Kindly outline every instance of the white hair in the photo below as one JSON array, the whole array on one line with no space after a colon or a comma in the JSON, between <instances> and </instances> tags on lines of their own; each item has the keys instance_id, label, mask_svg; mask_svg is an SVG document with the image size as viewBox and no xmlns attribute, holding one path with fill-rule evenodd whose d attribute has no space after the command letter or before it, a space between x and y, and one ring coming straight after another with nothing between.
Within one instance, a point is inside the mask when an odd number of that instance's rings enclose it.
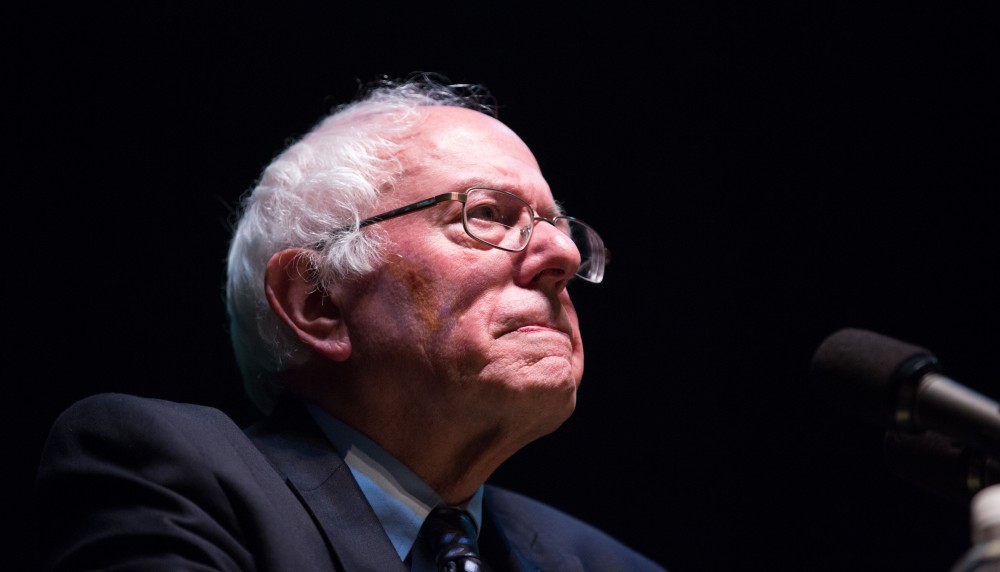
<instances>
[{"instance_id":1,"label":"white hair","mask_svg":"<svg viewBox=\"0 0 1000 572\"><path fill-rule=\"evenodd\" d=\"M305 363L312 353L270 309L264 290L264 273L272 254L288 248L304 248L316 253L310 257L317 289L340 281L360 278L372 270L382 256L380 233L358 232L357 223L370 213L381 193L390 192L401 169L396 157L404 135L414 126L420 106L448 105L475 109L496 117L496 108L488 91L480 85L449 84L442 77L419 73L402 80L383 79L368 85L355 101L337 107L297 141L278 155L264 170L256 186L241 198L239 217L233 233L228 256L226 298L232 344L248 396L258 408L267 413L284 389L284 373Z\"/></svg>"}]
</instances>

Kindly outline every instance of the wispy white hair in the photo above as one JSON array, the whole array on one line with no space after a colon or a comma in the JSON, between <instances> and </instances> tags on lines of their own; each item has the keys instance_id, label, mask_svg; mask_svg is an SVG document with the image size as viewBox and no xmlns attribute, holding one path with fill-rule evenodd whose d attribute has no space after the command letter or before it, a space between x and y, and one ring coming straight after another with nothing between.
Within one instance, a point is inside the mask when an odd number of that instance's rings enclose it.
<instances>
[{"instance_id":1,"label":"wispy white hair","mask_svg":"<svg viewBox=\"0 0 1000 572\"><path fill-rule=\"evenodd\" d=\"M390 192L401 169L396 157L402 140L417 119L417 107L443 105L472 108L496 117L497 111L489 92L481 85L449 84L445 78L430 74L416 74L401 80L384 79L368 84L354 101L338 106L298 140L281 152L264 170L256 186L243 195L228 254L226 301L232 344L248 396L261 411L268 412L285 387L285 373L305 363L311 352L271 310L264 292L264 273L271 255L288 248L310 249L316 288L325 288L337 281L359 279L372 270L383 254L379 232L357 232L357 222L370 214L380 194ZM346 227L348 232L333 232Z\"/></svg>"}]
</instances>

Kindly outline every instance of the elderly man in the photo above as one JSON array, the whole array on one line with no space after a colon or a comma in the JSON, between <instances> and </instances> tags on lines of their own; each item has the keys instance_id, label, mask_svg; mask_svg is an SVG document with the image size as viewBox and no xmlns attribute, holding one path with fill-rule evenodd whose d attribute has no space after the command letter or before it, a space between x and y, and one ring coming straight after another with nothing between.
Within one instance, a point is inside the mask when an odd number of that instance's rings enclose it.
<instances>
[{"instance_id":1,"label":"elderly man","mask_svg":"<svg viewBox=\"0 0 1000 572\"><path fill-rule=\"evenodd\" d=\"M448 85L427 75L376 84L354 102L341 106L271 162L244 203L230 248L227 299L233 344L248 392L263 413L261 421L243 431L217 409L120 395L95 395L71 407L54 426L39 472L40 541L45 569L228 570L375 570L536 570L663 571L662 567L608 535L548 505L486 483L497 468L525 445L557 429L573 412L583 371L583 344L567 284L602 281L608 255L600 236L588 225L561 212L530 149L496 117L483 87Z\"/></svg>"}]
</instances>

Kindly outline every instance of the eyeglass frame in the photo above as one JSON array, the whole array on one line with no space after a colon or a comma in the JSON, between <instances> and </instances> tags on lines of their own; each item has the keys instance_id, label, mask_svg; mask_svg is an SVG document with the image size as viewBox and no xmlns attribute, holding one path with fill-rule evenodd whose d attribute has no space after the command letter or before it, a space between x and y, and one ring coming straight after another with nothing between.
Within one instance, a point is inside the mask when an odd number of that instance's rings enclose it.
<instances>
[{"instance_id":1,"label":"eyeglass frame","mask_svg":"<svg viewBox=\"0 0 1000 572\"><path fill-rule=\"evenodd\" d=\"M549 218L538 215L527 201L509 191L485 187L471 187L462 192L449 192L440 194L363 219L356 224L358 230L365 227L426 209L441 203L449 201L457 201L462 203L463 215L462 220L464 229L467 235L475 240L488 246L509 252L520 252L527 248L534 233L534 228L536 221L541 220L547 222L557 228L556 221L560 219L566 219L582 225L596 235L601 241L604 252L604 267L610 263L610 250L603 244L603 240L594 228L580 219L566 215L559 215ZM476 190L484 190L502 193L510 196L524 203L531 216L531 232L523 245L516 249L505 247L488 242L474 235L468 228L465 213L466 201L469 193ZM332 234L347 232L355 228L355 225L346 225L333 231ZM575 272L574 277L578 277L590 283L599 283ZM320 249L325 245L326 241L322 241L316 246Z\"/></svg>"}]
</instances>

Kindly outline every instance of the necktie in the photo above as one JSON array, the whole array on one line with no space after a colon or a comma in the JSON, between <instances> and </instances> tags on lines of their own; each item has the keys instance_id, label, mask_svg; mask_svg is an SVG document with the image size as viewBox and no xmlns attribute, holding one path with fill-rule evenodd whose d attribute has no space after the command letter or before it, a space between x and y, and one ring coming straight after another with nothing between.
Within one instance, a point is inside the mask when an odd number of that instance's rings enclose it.
<instances>
[{"instance_id":1,"label":"necktie","mask_svg":"<svg viewBox=\"0 0 1000 572\"><path fill-rule=\"evenodd\" d=\"M426 519L420 533L429 546L439 572L489 572L488 568L480 559L475 526L469 514L463 510L449 507L437 507Z\"/></svg>"}]
</instances>

